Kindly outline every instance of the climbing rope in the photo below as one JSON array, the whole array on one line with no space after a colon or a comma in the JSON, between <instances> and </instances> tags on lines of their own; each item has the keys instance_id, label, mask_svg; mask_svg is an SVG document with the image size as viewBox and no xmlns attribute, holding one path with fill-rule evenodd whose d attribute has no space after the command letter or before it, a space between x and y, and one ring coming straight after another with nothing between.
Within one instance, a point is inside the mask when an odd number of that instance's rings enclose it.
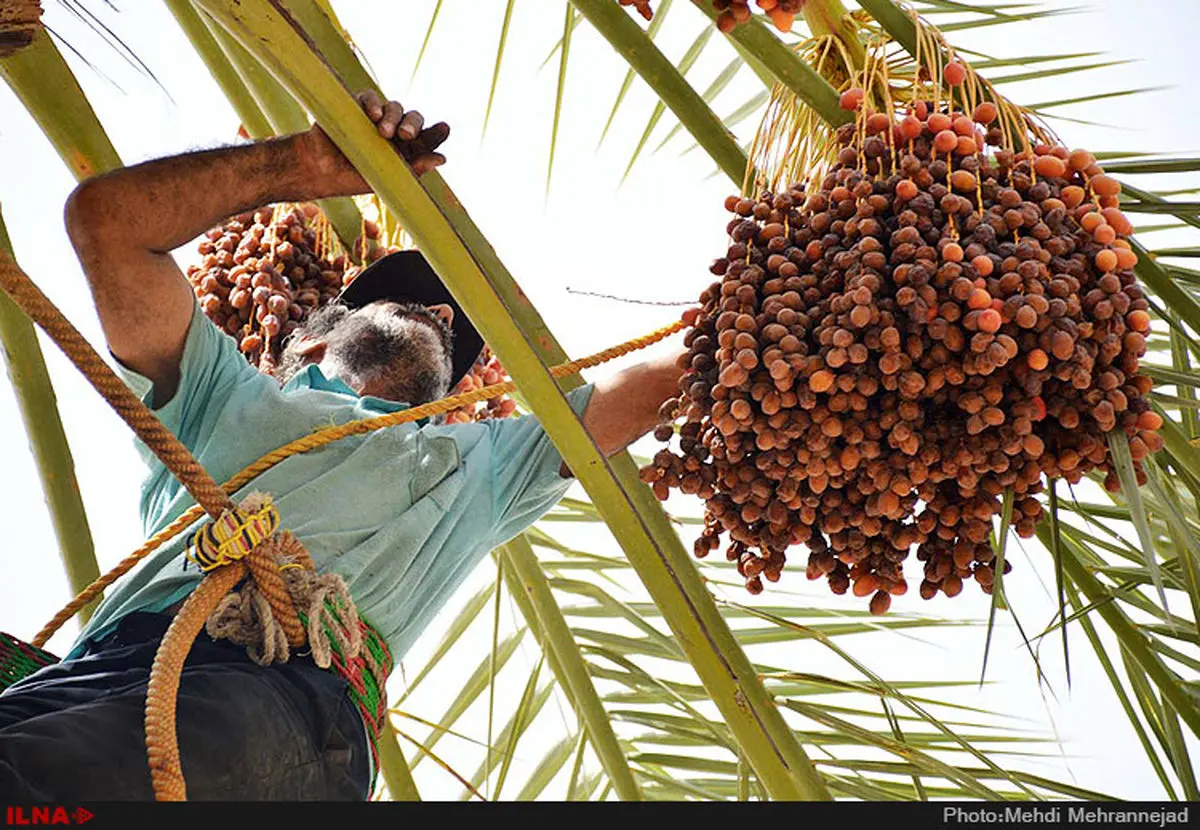
<instances>
[{"instance_id":1,"label":"climbing rope","mask_svg":"<svg viewBox=\"0 0 1200 830\"><path fill-rule=\"evenodd\" d=\"M376 738L385 712L383 685L392 664L383 641L358 619L348 595L332 581L315 590L311 580L285 584L283 572L294 567L312 573L313 563L301 544L287 533L277 533L278 515L268 498L255 493L236 506L229 495L285 459L345 438L438 415L515 391L516 385L510 380L390 414L325 428L295 440L264 456L219 487L190 452L128 388L74 327L8 256L0 251L0 285L33 321L38 323L188 491L197 504L81 592L37 634L27 655L46 654L39 650L64 623L134 565L208 512L212 520L196 533L193 557L207 574L176 615L158 648L148 684L145 723L147 755L157 800L187 800L175 724L175 706L183 664L195 638L207 622L213 634L238 611L228 596L249 572L254 582L242 589L241 603L265 601L271 612L252 615L262 624L262 647L280 651L286 660L287 648L309 643L325 665L333 664L348 680ZM553 378L564 377L651 345L683 329L683 320L584 358L550 368ZM307 614L297 611L292 596L313 592ZM321 631L315 640L305 634Z\"/></svg>"},{"instance_id":2,"label":"climbing rope","mask_svg":"<svg viewBox=\"0 0 1200 830\"><path fill-rule=\"evenodd\" d=\"M104 361L76 329L7 255L0 255L0 285L31 319L35 320L126 422L142 441L176 477L202 509L215 520L221 520L226 513L236 515L237 507L226 492L214 481L189 451L141 401ZM262 588L274 611L288 631L290 640L302 637L303 630L280 577L274 573L265 575ZM252 555L247 562L256 572L270 570L270 563Z\"/></svg>"},{"instance_id":3,"label":"climbing rope","mask_svg":"<svg viewBox=\"0 0 1200 830\"><path fill-rule=\"evenodd\" d=\"M182 665L195 638L219 600L243 579L248 568L292 644L304 643L305 631L267 546L259 545L242 561L233 562L210 573L184 603L162 639L150 671L145 712L146 747L153 787L157 800L186 800L186 787L181 768L175 724L175 710ZM0 255L0 285L29 317L35 320L76 366L214 520L221 521L238 510L228 495L218 486L187 449L128 388L62 314L6 254Z\"/></svg>"}]
</instances>

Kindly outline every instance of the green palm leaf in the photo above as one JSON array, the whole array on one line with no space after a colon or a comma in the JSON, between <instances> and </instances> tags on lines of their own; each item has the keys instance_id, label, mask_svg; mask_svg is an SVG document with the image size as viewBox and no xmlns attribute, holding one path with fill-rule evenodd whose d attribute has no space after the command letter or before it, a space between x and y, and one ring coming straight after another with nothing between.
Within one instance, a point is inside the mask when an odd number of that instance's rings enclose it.
<instances>
[{"instance_id":1,"label":"green palm leaf","mask_svg":"<svg viewBox=\"0 0 1200 830\"><path fill-rule=\"evenodd\" d=\"M626 72L611 110L596 146L602 144L611 127L622 102L631 86L635 75L635 71L631 66ZM654 17L645 32L647 38L653 40L664 22L673 0L666 0L656 9ZM705 97L706 102L712 100Z\"/></svg>"},{"instance_id":2,"label":"green palm leaf","mask_svg":"<svg viewBox=\"0 0 1200 830\"><path fill-rule=\"evenodd\" d=\"M564 93L569 54L571 35L574 28L574 10L568 6L566 12L563 35L559 45L561 53L549 150L548 157L546 187L548 193L552 174Z\"/></svg>"},{"instance_id":3,"label":"green palm leaf","mask_svg":"<svg viewBox=\"0 0 1200 830\"><path fill-rule=\"evenodd\" d=\"M501 29L494 68L490 86L483 124L482 131L485 135L490 117L498 80L510 23L515 0L508 0Z\"/></svg>"}]
</instances>

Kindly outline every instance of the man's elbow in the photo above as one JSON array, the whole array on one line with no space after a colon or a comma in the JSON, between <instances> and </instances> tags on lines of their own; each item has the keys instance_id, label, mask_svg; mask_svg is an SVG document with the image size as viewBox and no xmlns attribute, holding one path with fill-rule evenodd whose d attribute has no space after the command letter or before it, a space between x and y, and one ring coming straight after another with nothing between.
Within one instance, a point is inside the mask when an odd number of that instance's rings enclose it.
<instances>
[{"instance_id":1,"label":"man's elbow","mask_svg":"<svg viewBox=\"0 0 1200 830\"><path fill-rule=\"evenodd\" d=\"M112 235L108 228L111 223L110 205L106 205L106 200L101 182L96 177L84 181L75 188L67 199L64 210L64 221L67 233L77 252L81 254L87 249L94 247L97 241Z\"/></svg>"}]
</instances>

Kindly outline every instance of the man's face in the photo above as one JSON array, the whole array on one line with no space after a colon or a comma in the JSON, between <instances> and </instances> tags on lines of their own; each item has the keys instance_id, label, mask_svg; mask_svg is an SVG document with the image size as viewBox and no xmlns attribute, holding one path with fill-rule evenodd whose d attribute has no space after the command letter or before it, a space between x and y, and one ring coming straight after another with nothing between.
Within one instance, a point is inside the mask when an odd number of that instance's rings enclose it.
<instances>
[{"instance_id":1,"label":"man's face","mask_svg":"<svg viewBox=\"0 0 1200 830\"><path fill-rule=\"evenodd\" d=\"M417 404L443 397L448 390L452 368L452 333L449 325L453 313L447 306L431 307L380 300L357 309L331 332L331 345L336 344L333 354L341 369L357 380L358 394Z\"/></svg>"},{"instance_id":2,"label":"man's face","mask_svg":"<svg viewBox=\"0 0 1200 830\"><path fill-rule=\"evenodd\" d=\"M449 390L452 368L452 310L447 306L425 306L381 300L351 311L342 307L328 307L316 313L297 334L296 343L286 346L281 372L285 381L301 365L316 362L327 376L340 378L358 393L416 405L444 397Z\"/></svg>"},{"instance_id":3,"label":"man's face","mask_svg":"<svg viewBox=\"0 0 1200 830\"><path fill-rule=\"evenodd\" d=\"M452 332L450 325L453 319L453 310L447 305L425 306L413 303L402 303L391 300L378 300L354 311L351 317L362 317L370 320L372 325L380 329L393 329L397 322L404 330L409 330L412 322L424 327L417 336L436 338L436 344L448 357L452 352Z\"/></svg>"}]
</instances>

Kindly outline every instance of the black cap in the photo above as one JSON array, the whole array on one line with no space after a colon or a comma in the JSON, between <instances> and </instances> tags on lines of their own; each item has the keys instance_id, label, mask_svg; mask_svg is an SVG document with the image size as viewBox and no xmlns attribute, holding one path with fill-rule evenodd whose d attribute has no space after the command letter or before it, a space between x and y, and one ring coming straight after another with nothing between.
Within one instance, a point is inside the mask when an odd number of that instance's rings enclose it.
<instances>
[{"instance_id":1,"label":"black cap","mask_svg":"<svg viewBox=\"0 0 1200 830\"><path fill-rule=\"evenodd\" d=\"M386 255L363 270L338 296L338 302L352 308L359 308L379 300L386 300L430 306L446 304L454 311L451 327L453 335L451 390L468 374L484 348L483 339L422 254L416 250L405 250Z\"/></svg>"}]
</instances>

